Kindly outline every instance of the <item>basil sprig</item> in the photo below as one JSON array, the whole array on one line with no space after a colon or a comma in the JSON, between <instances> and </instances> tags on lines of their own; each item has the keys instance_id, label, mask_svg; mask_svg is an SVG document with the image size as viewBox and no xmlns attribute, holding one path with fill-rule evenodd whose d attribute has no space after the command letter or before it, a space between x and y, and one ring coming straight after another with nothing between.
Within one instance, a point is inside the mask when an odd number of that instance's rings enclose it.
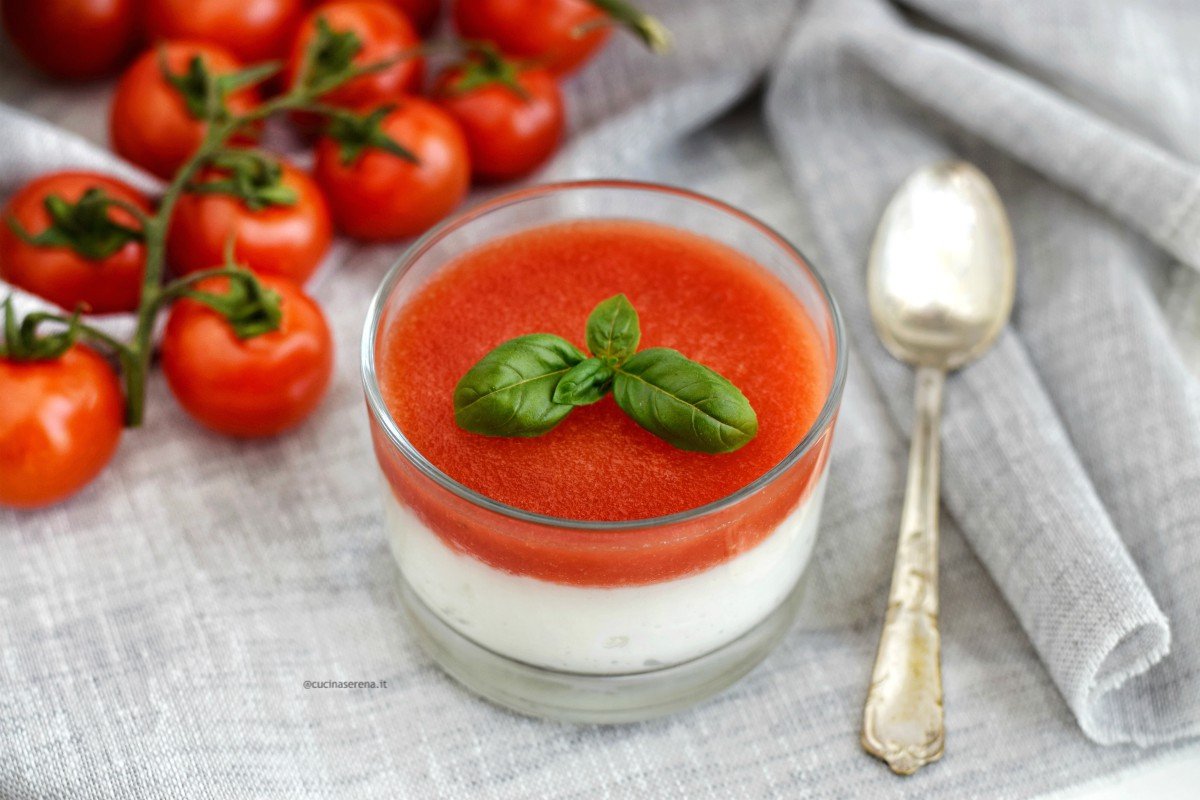
<instances>
[{"instance_id":1,"label":"basil sprig","mask_svg":"<svg viewBox=\"0 0 1200 800\"><path fill-rule=\"evenodd\" d=\"M724 454L739 449L757 434L758 422L754 410L739 389L715 371L669 348L651 348L637 353L641 330L637 312L622 293L599 303L587 320L586 337L590 358L565 339L551 334L530 334L504 342L477 362L458 383L454 392L455 420L464 430L490 436L539 436L556 427L574 407L594 403L611 391L618 406L640 426L681 450Z\"/></svg>"}]
</instances>

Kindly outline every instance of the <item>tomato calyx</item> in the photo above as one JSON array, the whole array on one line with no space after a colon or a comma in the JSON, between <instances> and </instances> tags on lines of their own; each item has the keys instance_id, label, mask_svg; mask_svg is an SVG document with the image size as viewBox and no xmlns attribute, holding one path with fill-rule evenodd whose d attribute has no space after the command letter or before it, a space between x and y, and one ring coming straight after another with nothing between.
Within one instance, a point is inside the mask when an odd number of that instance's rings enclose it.
<instances>
[{"instance_id":1,"label":"tomato calyx","mask_svg":"<svg viewBox=\"0 0 1200 800\"><path fill-rule=\"evenodd\" d=\"M283 168L278 160L252 150L228 150L217 153L209 162L209 166L226 174L222 177L187 184L186 191L195 194L223 194L237 198L250 210L256 212L272 206L294 206L299 199L296 191L283 183Z\"/></svg>"},{"instance_id":2,"label":"tomato calyx","mask_svg":"<svg viewBox=\"0 0 1200 800\"><path fill-rule=\"evenodd\" d=\"M4 342L0 346L0 357L16 361L32 361L57 359L69 350L76 342L81 332L80 313L77 309L67 321L67 327L63 330L52 334L41 336L37 336L37 327L44 319L57 319L52 315L36 313L27 315L19 324L12 302L12 296L8 295L3 303L4 319Z\"/></svg>"},{"instance_id":3,"label":"tomato calyx","mask_svg":"<svg viewBox=\"0 0 1200 800\"><path fill-rule=\"evenodd\" d=\"M68 317L49 312L39 311L27 314L23 320L18 321L10 293L0 306L3 310L3 339L0 343L0 358L15 362L49 361L61 358L81 339L86 339L107 349L121 364L123 369L131 373L136 370L135 355L130 347L105 333L82 322L83 307L79 307ZM63 326L59 331L46 335L38 335L38 328L44 321Z\"/></svg>"},{"instance_id":4,"label":"tomato calyx","mask_svg":"<svg viewBox=\"0 0 1200 800\"><path fill-rule=\"evenodd\" d=\"M447 88L452 96L460 96L494 84L503 86L525 101L529 100L529 94L518 80L522 63L504 57L496 47L488 42L470 42L468 46L467 56L457 66L462 72Z\"/></svg>"},{"instance_id":5,"label":"tomato calyx","mask_svg":"<svg viewBox=\"0 0 1200 800\"><path fill-rule=\"evenodd\" d=\"M173 73L168 62L166 49L163 45L158 51L160 70L165 81L179 92L190 116L196 119L215 121L228 119L230 114L225 100L233 92L260 83L281 71L280 62L265 62L236 72L216 75L210 72L200 54L193 56L182 73Z\"/></svg>"},{"instance_id":6,"label":"tomato calyx","mask_svg":"<svg viewBox=\"0 0 1200 800\"><path fill-rule=\"evenodd\" d=\"M88 260L99 261L112 256L130 242L144 240L144 231L115 222L109 215L109 209L114 206L126 209L140 218L143 212L110 196L100 188L89 188L74 204L57 195L44 197L43 203L51 224L37 235L30 234L11 214L6 221L8 225L21 240L30 245L40 247L68 247Z\"/></svg>"},{"instance_id":7,"label":"tomato calyx","mask_svg":"<svg viewBox=\"0 0 1200 800\"><path fill-rule=\"evenodd\" d=\"M195 289L187 289L182 295L209 307L224 317L237 337L244 340L278 330L283 319L279 294L264 286L251 271L243 268L229 268L220 272L230 278L228 289L223 294Z\"/></svg>"},{"instance_id":8,"label":"tomato calyx","mask_svg":"<svg viewBox=\"0 0 1200 800\"><path fill-rule=\"evenodd\" d=\"M309 44L306 52L305 63L297 84L318 94L318 90L322 85L327 84L351 71L354 57L362 50L363 44L358 35L351 30L338 31L331 28L323 15L316 18L316 35Z\"/></svg>"},{"instance_id":9,"label":"tomato calyx","mask_svg":"<svg viewBox=\"0 0 1200 800\"><path fill-rule=\"evenodd\" d=\"M333 109L326 110L330 117L325 134L340 144L340 162L345 166L354 163L366 148L378 148L414 164L420 163L416 155L401 145L382 130L382 121L397 107L394 105L383 105L364 115L356 114Z\"/></svg>"},{"instance_id":10,"label":"tomato calyx","mask_svg":"<svg viewBox=\"0 0 1200 800\"><path fill-rule=\"evenodd\" d=\"M336 30L331 27L323 15L316 18L316 34L308 45L296 79L296 85L314 97L318 97L356 78L388 69L403 59L418 57L425 51L420 47L415 47L391 58L383 59L361 67L353 65L354 60L363 49L363 42L353 30Z\"/></svg>"},{"instance_id":11,"label":"tomato calyx","mask_svg":"<svg viewBox=\"0 0 1200 800\"><path fill-rule=\"evenodd\" d=\"M162 296L163 301L187 298L205 305L224 317L237 337L243 340L249 339L278 330L282 321L281 299L278 293L266 287L251 270L233 262L232 254L234 241L231 237L226 247L226 262L224 266L191 274L176 281L167 287ZM228 286L222 293L195 287L201 282L216 277L228 278Z\"/></svg>"},{"instance_id":12,"label":"tomato calyx","mask_svg":"<svg viewBox=\"0 0 1200 800\"><path fill-rule=\"evenodd\" d=\"M587 0L594 6L606 14L606 18L582 25L573 31L573 36L582 37L596 28L614 25L623 27L632 33L646 45L652 52L661 54L671 50L671 35L669 30L656 18L642 11L624 0Z\"/></svg>"}]
</instances>

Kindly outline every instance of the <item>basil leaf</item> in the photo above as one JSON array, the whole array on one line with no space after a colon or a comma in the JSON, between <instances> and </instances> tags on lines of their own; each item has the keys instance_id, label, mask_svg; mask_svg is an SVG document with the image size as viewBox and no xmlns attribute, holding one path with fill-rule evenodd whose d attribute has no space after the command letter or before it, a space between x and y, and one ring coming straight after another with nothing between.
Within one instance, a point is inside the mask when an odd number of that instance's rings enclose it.
<instances>
[{"instance_id":1,"label":"basil leaf","mask_svg":"<svg viewBox=\"0 0 1200 800\"><path fill-rule=\"evenodd\" d=\"M586 339L587 345L592 354L611 366L616 366L632 356L636 351L640 338L639 316L624 294L619 294L599 303L591 313L586 324Z\"/></svg>"},{"instance_id":2,"label":"basil leaf","mask_svg":"<svg viewBox=\"0 0 1200 800\"><path fill-rule=\"evenodd\" d=\"M612 368L598 358L589 358L571 368L559 381L554 391L553 402L575 406L587 405L598 401L608 392L614 373Z\"/></svg>"},{"instance_id":3,"label":"basil leaf","mask_svg":"<svg viewBox=\"0 0 1200 800\"><path fill-rule=\"evenodd\" d=\"M651 348L636 354L617 369L613 384L614 398L621 409L642 427L680 449L710 453L732 452L749 442L757 433L758 423L756 415L745 396L729 381L711 369L688 359L677 351L665 348Z\"/></svg>"},{"instance_id":4,"label":"basil leaf","mask_svg":"<svg viewBox=\"0 0 1200 800\"><path fill-rule=\"evenodd\" d=\"M554 402L553 395L560 380L571 368L585 359L584 354L566 340L551 334L533 334L515 338L499 345L475 364L457 384L453 397L456 423L463 429L484 435L532 437L548 432L566 417L574 406Z\"/></svg>"}]
</instances>

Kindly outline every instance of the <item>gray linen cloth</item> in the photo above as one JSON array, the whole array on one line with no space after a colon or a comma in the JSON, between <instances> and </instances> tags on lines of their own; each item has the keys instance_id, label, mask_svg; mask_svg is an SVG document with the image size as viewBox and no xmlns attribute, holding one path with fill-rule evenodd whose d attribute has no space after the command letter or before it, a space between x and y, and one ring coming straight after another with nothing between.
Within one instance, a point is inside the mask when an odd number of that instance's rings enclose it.
<instances>
[{"instance_id":1,"label":"gray linen cloth","mask_svg":"<svg viewBox=\"0 0 1200 800\"><path fill-rule=\"evenodd\" d=\"M0 789L3 797L280 796L347 797L1024 797L1087 780L1161 751L1136 748L1200 736L1200 90L1200 8L1190 2L839 0L732 2L646 2L677 34L676 53L657 60L621 39L568 85L573 137L540 179L623 176L682 184L748 209L795 240L829 279L847 317L852 370L836 438L825 514L800 624L763 666L722 697L664 720L603 729L522 719L469 696L431 665L405 629L383 531L356 365L359 330L370 293L402 248L339 246L313 290L329 313L337 341L338 375L322 410L300 430L271 442L233 442L200 431L173 404L159 375L152 375L147 426L128 434L111 468L72 501L39 513L0 512ZM861 284L872 230L891 192L914 167L953 155L976 161L996 182L1012 216L1021 270L1015 320L991 354L949 381L944 431L943 614L947 757L903 781L858 750L857 729L885 601L903 484L912 377L875 342ZM68 165L122 170L101 148L110 83L71 89L41 81L4 51L0 98L59 127L7 110L0 118L0 189L5 195L35 172ZM387 690L304 690L303 680L387 679Z\"/></svg>"}]
</instances>

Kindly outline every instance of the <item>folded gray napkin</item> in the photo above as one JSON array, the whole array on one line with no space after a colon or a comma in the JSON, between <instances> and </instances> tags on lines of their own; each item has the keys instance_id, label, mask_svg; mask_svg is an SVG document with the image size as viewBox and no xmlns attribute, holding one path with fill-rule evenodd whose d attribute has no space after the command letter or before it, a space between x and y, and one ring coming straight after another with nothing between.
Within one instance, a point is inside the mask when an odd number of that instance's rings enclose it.
<instances>
[{"instance_id":1,"label":"folded gray napkin","mask_svg":"<svg viewBox=\"0 0 1200 800\"><path fill-rule=\"evenodd\" d=\"M1175 347L1159 298L1175 274L1200 265L1200 169L1187 161L1200 155L1195 37L1200 11L1182 4L1057 2L964 4L946 0L909 3L904 12L879 2L814 2L777 63L767 102L768 123L790 176L810 209L815 240L850 323L854 343L898 425L908 421L911 378L872 338L861 283L862 262L880 210L899 180L920 164L956 154L975 160L996 181L1012 215L1020 267L1016 321L994 352L950 381L944 435L944 502L1009 603L1086 734L1100 743L1152 743L1200 733L1200 542L1200 386Z\"/></svg>"},{"instance_id":2,"label":"folded gray napkin","mask_svg":"<svg viewBox=\"0 0 1200 800\"><path fill-rule=\"evenodd\" d=\"M624 176L686 185L750 210L796 241L830 282L847 318L852 370L838 427L824 517L800 625L758 670L721 698L664 720L614 728L582 728L519 718L472 698L432 666L405 631L383 533L357 373L358 334L369 295L401 247L344 248L315 292L332 320L339 368L330 397L312 422L275 442L233 443L198 430L174 407L158 375L151 381L147 427L128 434L114 463L95 484L63 506L27 515L0 510L0 642L0 796L13 796L785 797L1026 797L1089 779L1159 752L1120 745L1180 742L1200 734L1200 198L1200 10L1187 2L876 0L646 2L676 34L676 53L657 60L621 38L568 86L573 137L541 178ZM890 193L918 165L954 155L975 161L996 183L1013 219L1020 269L1014 322L987 357L949 380L943 436L943 626L947 757L904 781L858 750L857 730L886 595L903 486L912 376L875 342L861 285L871 234ZM6 193L34 172L72 164L120 171L116 159L62 129L8 111L0 115L0 189ZM0 98L102 144L108 85L69 90L42 81L0 52ZM303 680L386 678L387 690L304 690Z\"/></svg>"}]
</instances>

